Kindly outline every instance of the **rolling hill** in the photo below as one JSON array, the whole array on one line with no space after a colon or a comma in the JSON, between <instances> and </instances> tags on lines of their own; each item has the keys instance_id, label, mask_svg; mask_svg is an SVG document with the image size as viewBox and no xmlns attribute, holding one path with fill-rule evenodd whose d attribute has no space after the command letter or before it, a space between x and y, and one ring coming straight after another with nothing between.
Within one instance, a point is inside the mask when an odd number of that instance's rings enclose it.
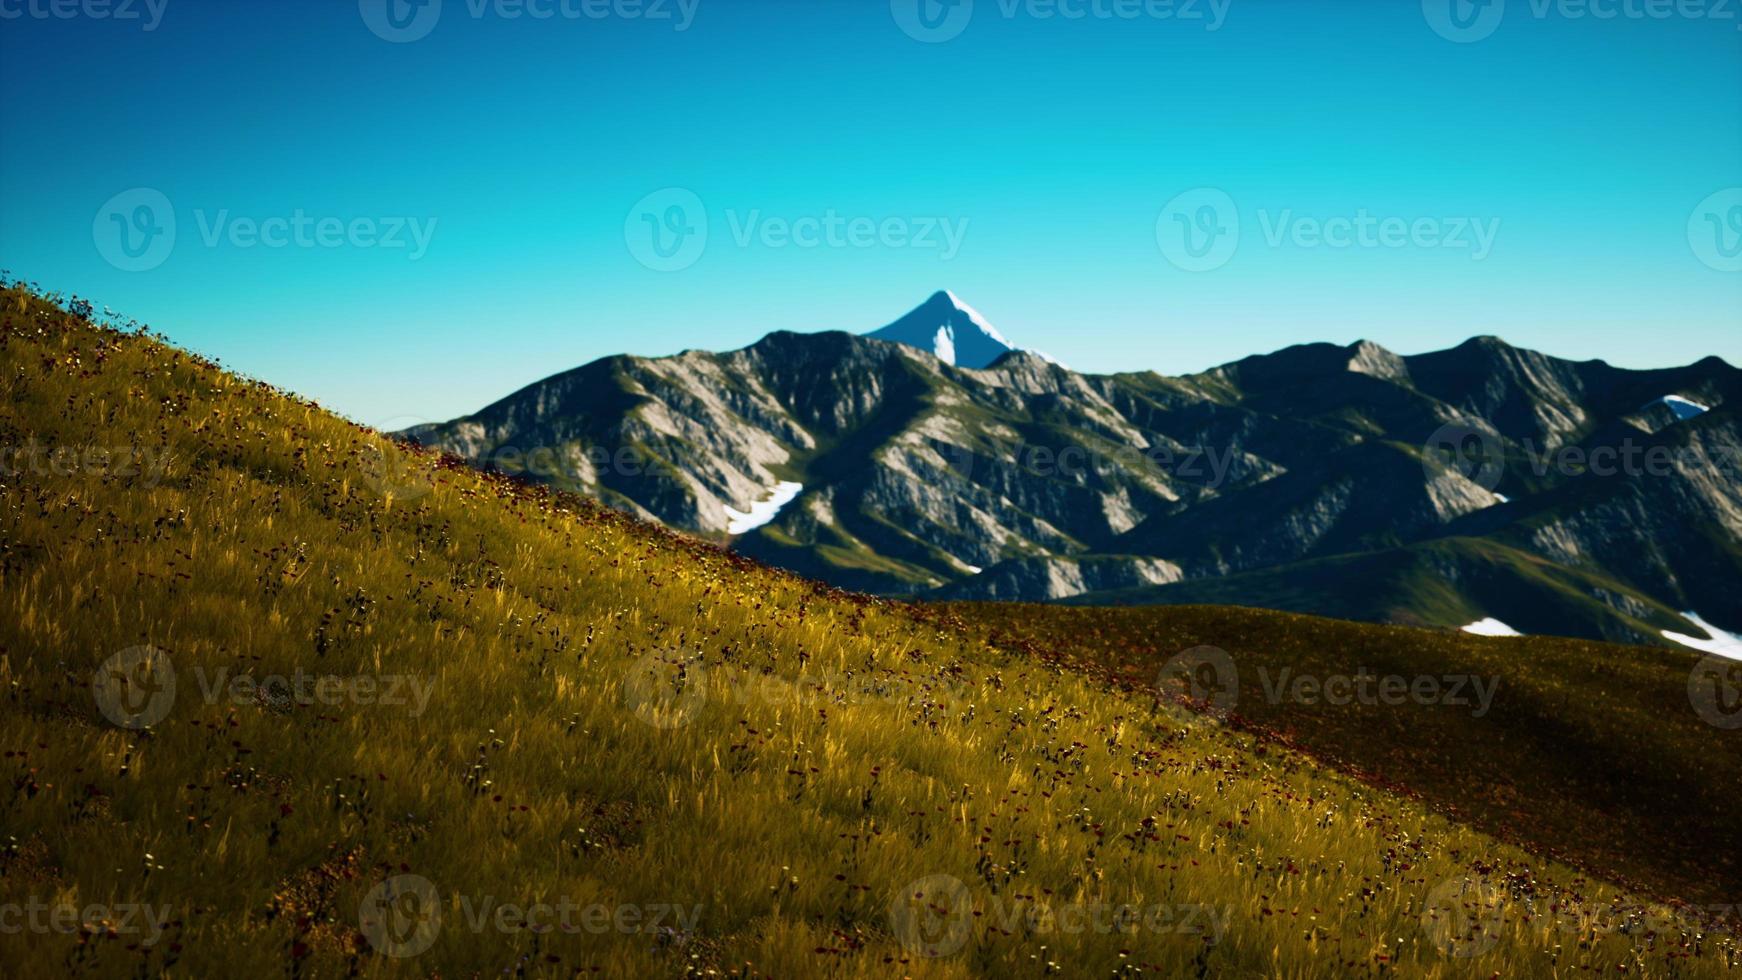
<instances>
[{"instance_id":1,"label":"rolling hill","mask_svg":"<svg viewBox=\"0 0 1742 980\"><path fill-rule=\"evenodd\" d=\"M1742 822L1727 788L1742 781L1742 755L1733 751L1738 734L1716 700L1689 686L1712 671L1730 679L1729 712L1741 726L1742 663L1694 653L1546 637L1492 637L1366 624L1229 606L1175 606L1119 609L981 602L944 606L946 620L1003 648L1028 651L1130 688L1179 685L1168 665L1213 658L1224 674L1209 706L1228 720L1416 798L1486 831L1655 891L1722 903L1742 886ZM1381 678L1432 678L1445 697L1426 708L1409 698L1389 704L1376 693ZM1318 689L1329 678L1370 678L1368 695L1335 703ZM1291 678L1312 679L1314 690L1297 693Z\"/></svg>"}]
</instances>

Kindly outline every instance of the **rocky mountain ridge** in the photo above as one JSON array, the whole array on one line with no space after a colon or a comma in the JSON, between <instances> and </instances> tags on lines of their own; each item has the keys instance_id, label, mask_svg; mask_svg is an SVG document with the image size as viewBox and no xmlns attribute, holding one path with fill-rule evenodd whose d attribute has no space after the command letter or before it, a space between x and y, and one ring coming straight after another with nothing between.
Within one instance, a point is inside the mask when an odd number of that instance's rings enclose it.
<instances>
[{"instance_id":1,"label":"rocky mountain ridge","mask_svg":"<svg viewBox=\"0 0 1742 980\"><path fill-rule=\"evenodd\" d=\"M745 554L848 588L885 594L1045 601L1230 602L1452 628L1492 616L1522 631L1659 643L1665 630L1701 635L1684 610L1727 628L1742 627L1742 437L1737 420L1742 373L1715 357L1684 367L1641 372L1563 359L1480 336L1449 350L1405 357L1371 343L1300 345L1185 377L1080 374L1012 344L952 294L941 293L874 335L775 332L743 350L652 358L612 356L548 378L460 420L407 430L407 437L485 465L594 495L618 507L699 534L727 538ZM958 367L924 347L927 325L942 318L954 358L986 366ZM784 506L754 506L778 493L794 495Z\"/></svg>"}]
</instances>

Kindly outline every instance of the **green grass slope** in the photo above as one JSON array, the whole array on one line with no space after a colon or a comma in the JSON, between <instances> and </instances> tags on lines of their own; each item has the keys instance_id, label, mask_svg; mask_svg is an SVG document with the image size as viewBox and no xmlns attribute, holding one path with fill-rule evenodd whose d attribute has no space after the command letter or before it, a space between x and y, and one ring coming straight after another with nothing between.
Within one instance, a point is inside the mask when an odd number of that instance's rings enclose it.
<instances>
[{"instance_id":1,"label":"green grass slope","mask_svg":"<svg viewBox=\"0 0 1742 980\"><path fill-rule=\"evenodd\" d=\"M1209 708L1385 785L1404 790L1491 833L1564 858L1603 876L1634 882L1653 892L1722 903L1742 892L1742 813L1734 803L1742 778L1742 662L1707 660L1688 650L1614 645L1541 636L1484 638L1456 632L1379 626L1255 609L1201 606L1105 608L963 603L942 608L999 646L1037 652L1134 688L1177 687L1182 683L1162 667L1184 652L1211 646L1227 654L1226 698L1206 684L1195 691ZM1439 699L1386 703L1371 680L1367 696L1332 705L1323 690L1296 687L1296 679L1364 676L1437 679Z\"/></svg>"},{"instance_id":2,"label":"green grass slope","mask_svg":"<svg viewBox=\"0 0 1742 980\"><path fill-rule=\"evenodd\" d=\"M905 609L827 591L569 497L524 489L394 445L319 409L143 336L104 330L14 287L0 292L0 482L0 769L0 975L11 976L1201 976L1734 975L1736 938L1692 909L1648 902L1173 704L916 618Z\"/></svg>"}]
</instances>

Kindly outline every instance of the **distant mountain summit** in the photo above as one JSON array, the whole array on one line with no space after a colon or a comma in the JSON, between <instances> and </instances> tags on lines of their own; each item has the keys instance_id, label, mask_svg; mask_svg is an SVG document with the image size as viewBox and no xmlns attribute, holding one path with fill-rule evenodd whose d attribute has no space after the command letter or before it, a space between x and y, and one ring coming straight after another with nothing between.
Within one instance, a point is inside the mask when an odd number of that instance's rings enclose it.
<instances>
[{"instance_id":1,"label":"distant mountain summit","mask_svg":"<svg viewBox=\"0 0 1742 980\"><path fill-rule=\"evenodd\" d=\"M866 335L873 339L901 343L933 354L945 363L969 369L985 369L1015 348L985 317L946 289L934 294L918 307L893 323Z\"/></svg>"}]
</instances>

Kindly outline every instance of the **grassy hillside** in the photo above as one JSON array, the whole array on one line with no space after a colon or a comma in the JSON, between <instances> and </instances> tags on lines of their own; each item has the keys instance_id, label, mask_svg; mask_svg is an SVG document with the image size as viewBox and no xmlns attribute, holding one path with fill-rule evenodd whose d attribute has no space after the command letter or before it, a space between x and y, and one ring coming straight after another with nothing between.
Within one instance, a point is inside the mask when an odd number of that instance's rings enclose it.
<instances>
[{"instance_id":1,"label":"grassy hillside","mask_svg":"<svg viewBox=\"0 0 1742 980\"><path fill-rule=\"evenodd\" d=\"M0 563L0 758L10 789L0 804L0 976L394 976L403 975L808 976L1199 976L1732 975L1742 962L1734 934L1698 909L1650 903L1171 703L917 618L904 608L830 592L568 497L521 488L395 446L312 405L232 375L150 337L99 329L15 287L0 298Z\"/></svg>"},{"instance_id":2,"label":"grassy hillside","mask_svg":"<svg viewBox=\"0 0 1742 980\"><path fill-rule=\"evenodd\" d=\"M1208 645L1226 652L1237 696L1200 704L1387 786L1418 794L1424 801L1486 830L1659 894L1728 903L1742 891L1742 815L1735 806L1734 787L1742 784L1742 732L1708 722L1690 696L1690 681L1712 666L1692 651L1614 645L1549 637L1477 637L1455 632L1370 625L1262 610L1215 607L1074 608L988 603L945 607L973 629L1010 649L1033 650L1130 687L1187 690L1164 665L1181 653ZM1386 703L1376 696L1333 705L1317 690L1296 697L1294 679L1359 675L1439 678L1443 693L1471 703ZM1726 665L1731 683L1742 684L1742 664Z\"/></svg>"}]
</instances>

